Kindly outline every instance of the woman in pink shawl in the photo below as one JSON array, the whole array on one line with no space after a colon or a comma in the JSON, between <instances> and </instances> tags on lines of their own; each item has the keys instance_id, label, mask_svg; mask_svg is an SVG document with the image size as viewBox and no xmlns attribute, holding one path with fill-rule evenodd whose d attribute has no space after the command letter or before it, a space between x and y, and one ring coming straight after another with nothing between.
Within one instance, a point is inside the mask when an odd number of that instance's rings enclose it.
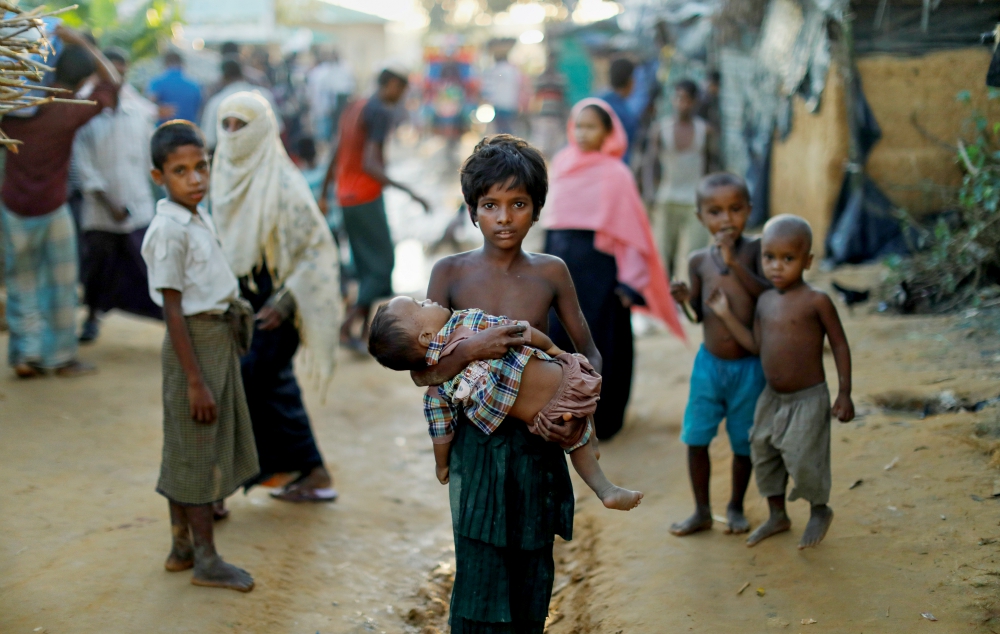
<instances>
[{"instance_id":1,"label":"woman in pink shawl","mask_svg":"<svg viewBox=\"0 0 1000 634\"><path fill-rule=\"evenodd\" d=\"M627 147L627 136L621 123L608 104L600 99L584 99L573 108L568 125L569 146L555 156L550 171L550 192L543 223L547 230L545 251L564 260L569 268L585 318L604 361L602 395L594 418L598 438L609 438L621 429L630 393L633 368L633 338L630 315L631 306L641 307L663 322L681 339L685 337L654 242L644 207L631 172L621 159ZM550 319L552 339L561 347L570 344L557 319Z\"/></svg>"}]
</instances>

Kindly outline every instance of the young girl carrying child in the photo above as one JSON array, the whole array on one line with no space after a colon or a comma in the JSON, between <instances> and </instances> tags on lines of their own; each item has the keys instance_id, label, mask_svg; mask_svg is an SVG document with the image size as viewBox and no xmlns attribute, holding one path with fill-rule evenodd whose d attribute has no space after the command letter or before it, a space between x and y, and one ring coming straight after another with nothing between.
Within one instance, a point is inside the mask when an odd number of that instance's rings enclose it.
<instances>
[{"instance_id":1,"label":"young girl carrying child","mask_svg":"<svg viewBox=\"0 0 1000 634\"><path fill-rule=\"evenodd\" d=\"M575 420L562 425L544 420L536 436L523 421L507 420L489 436L462 416L456 425L449 458L450 491L456 554L456 578L451 601L451 630L453 634L543 633L554 578L553 545L555 534L571 539L574 499L565 458L559 444L572 446L584 430ZM545 201L548 187L544 159L523 140L500 134L480 142L461 170L462 189L473 221L478 223L485 240L482 248L442 259L433 268L427 298L453 311L476 308L493 315L506 315L546 333L550 308L554 308L577 349L599 373L602 361L588 330L566 265L556 257L525 252L521 245ZM488 328L464 340L435 366L414 374L415 383L425 386L443 384L475 360L501 358L511 346L524 344L524 324Z\"/></svg>"}]
</instances>

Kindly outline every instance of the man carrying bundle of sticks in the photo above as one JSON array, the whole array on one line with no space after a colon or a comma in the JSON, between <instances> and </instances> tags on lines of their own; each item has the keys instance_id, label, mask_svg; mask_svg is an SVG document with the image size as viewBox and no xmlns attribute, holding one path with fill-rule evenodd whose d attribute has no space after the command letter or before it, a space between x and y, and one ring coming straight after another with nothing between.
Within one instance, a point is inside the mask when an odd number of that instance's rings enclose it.
<instances>
[{"instance_id":1,"label":"man carrying bundle of sticks","mask_svg":"<svg viewBox=\"0 0 1000 634\"><path fill-rule=\"evenodd\" d=\"M121 83L120 75L110 61L80 33L60 25L55 32L65 45L55 64L55 86L97 103L90 105L63 103L45 103L31 116L26 118L4 117L2 128L7 135L22 142L15 152L8 152L0 208L6 265L7 317L10 332L9 361L18 377L25 378L40 376L51 370L59 376L75 376L93 372L95 367L78 361L76 327L78 264L76 230L66 201L68 172L75 134L78 129L105 109L115 107Z\"/></svg>"}]
</instances>

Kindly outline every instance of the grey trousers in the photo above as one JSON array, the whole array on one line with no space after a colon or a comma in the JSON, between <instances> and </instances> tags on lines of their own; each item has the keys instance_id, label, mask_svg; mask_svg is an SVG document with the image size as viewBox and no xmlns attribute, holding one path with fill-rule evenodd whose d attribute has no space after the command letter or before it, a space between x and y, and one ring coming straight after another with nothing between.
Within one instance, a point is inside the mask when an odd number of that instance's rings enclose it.
<instances>
[{"instance_id":1,"label":"grey trousers","mask_svg":"<svg viewBox=\"0 0 1000 634\"><path fill-rule=\"evenodd\" d=\"M828 504L831 485L830 446L831 407L828 387L825 382L800 391L787 394L777 393L767 385L759 398L750 435L752 461L760 494L766 497L784 495L789 475L794 483L787 500L805 499L814 505Z\"/></svg>"}]
</instances>

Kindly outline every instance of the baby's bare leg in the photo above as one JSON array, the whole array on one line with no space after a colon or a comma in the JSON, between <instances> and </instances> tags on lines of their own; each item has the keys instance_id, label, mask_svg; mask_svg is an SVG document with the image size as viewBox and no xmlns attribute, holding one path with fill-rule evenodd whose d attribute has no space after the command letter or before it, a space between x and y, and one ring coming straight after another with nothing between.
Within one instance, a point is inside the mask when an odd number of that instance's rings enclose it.
<instances>
[{"instance_id":1,"label":"baby's bare leg","mask_svg":"<svg viewBox=\"0 0 1000 634\"><path fill-rule=\"evenodd\" d=\"M639 505L643 496L642 492L628 490L614 485L608 480L599 464L595 448L595 438L591 437L587 444L570 453L571 461L576 471L587 484L598 496L607 508L612 509L627 511Z\"/></svg>"},{"instance_id":2,"label":"baby's bare leg","mask_svg":"<svg viewBox=\"0 0 1000 634\"><path fill-rule=\"evenodd\" d=\"M176 572L191 569L194 565L194 553L190 533L190 528L184 507L174 502L169 502L172 537L172 547L165 564L166 571Z\"/></svg>"},{"instance_id":3,"label":"baby's bare leg","mask_svg":"<svg viewBox=\"0 0 1000 634\"><path fill-rule=\"evenodd\" d=\"M191 581L193 585L234 589L243 592L249 592L254 586L254 580L248 572L225 562L218 554L214 545L213 504L197 505L185 509L194 539L194 573Z\"/></svg>"}]
</instances>

